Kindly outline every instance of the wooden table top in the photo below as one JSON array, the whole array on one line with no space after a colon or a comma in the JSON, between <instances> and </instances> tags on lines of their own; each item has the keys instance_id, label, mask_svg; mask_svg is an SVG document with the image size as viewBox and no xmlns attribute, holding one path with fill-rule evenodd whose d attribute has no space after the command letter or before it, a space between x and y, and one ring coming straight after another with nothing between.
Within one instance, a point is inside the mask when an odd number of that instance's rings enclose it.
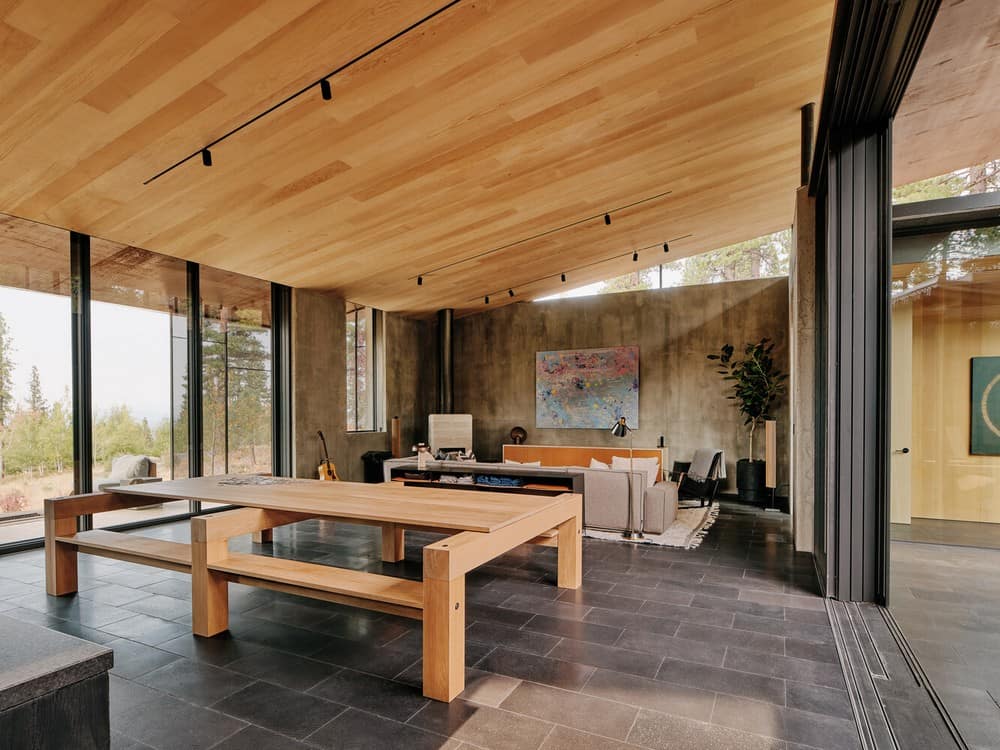
<instances>
[{"instance_id":1,"label":"wooden table top","mask_svg":"<svg viewBox=\"0 0 1000 750\"><path fill-rule=\"evenodd\" d=\"M399 483L366 484L349 482L303 479L265 478L243 475L224 475L116 487L110 490L116 494L147 496L155 502L167 500L195 500L295 512L320 516L478 532L493 532L559 502L559 498L518 494L424 488L405 488Z\"/></svg>"}]
</instances>

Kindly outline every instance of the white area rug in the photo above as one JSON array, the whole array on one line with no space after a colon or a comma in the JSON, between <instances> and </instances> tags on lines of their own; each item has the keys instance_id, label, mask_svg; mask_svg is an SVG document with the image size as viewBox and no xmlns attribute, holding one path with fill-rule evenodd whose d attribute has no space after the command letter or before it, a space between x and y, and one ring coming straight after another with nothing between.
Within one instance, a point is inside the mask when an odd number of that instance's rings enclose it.
<instances>
[{"instance_id":1,"label":"white area rug","mask_svg":"<svg viewBox=\"0 0 1000 750\"><path fill-rule=\"evenodd\" d=\"M630 540L635 543L691 549L698 547L709 530L718 518L719 510L719 502L713 502L710 506L680 507L677 512L674 523L661 534L655 535L645 535L642 539ZM620 533L585 529L584 535L591 538L614 541L625 541Z\"/></svg>"}]
</instances>

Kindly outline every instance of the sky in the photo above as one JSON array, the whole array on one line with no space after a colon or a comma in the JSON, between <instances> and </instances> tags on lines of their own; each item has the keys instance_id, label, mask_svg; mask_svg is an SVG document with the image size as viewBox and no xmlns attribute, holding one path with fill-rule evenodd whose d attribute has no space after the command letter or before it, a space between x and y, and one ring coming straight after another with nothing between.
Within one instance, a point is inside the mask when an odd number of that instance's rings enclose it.
<instances>
[{"instance_id":1,"label":"sky","mask_svg":"<svg viewBox=\"0 0 1000 750\"><path fill-rule=\"evenodd\" d=\"M96 418L118 403L129 406L134 417L149 419L151 426L170 415L170 340L169 317L166 313L93 301L91 307L93 361L92 366L93 409ZM50 403L60 400L71 386L71 368L70 301L68 297L0 286L0 312L6 320L14 349L14 396L21 402L26 401L32 365L38 366L44 398Z\"/></svg>"}]
</instances>

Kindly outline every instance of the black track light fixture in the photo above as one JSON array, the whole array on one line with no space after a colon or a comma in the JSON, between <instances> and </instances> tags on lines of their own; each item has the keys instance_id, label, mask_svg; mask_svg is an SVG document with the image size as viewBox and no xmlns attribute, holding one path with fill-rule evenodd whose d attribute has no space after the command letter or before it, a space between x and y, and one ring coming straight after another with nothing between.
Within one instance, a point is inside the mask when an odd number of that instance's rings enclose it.
<instances>
[{"instance_id":1,"label":"black track light fixture","mask_svg":"<svg viewBox=\"0 0 1000 750\"><path fill-rule=\"evenodd\" d=\"M207 167L211 167L213 163L211 153L209 149L206 148L201 150L201 156L203 165Z\"/></svg>"},{"instance_id":2,"label":"black track light fixture","mask_svg":"<svg viewBox=\"0 0 1000 750\"><path fill-rule=\"evenodd\" d=\"M567 279L565 273L562 273L561 276L561 280L564 284L565 283Z\"/></svg>"},{"instance_id":3,"label":"black track light fixture","mask_svg":"<svg viewBox=\"0 0 1000 750\"><path fill-rule=\"evenodd\" d=\"M326 101L332 100L332 88L330 83L328 79L321 79L320 84L322 99Z\"/></svg>"},{"instance_id":4,"label":"black track light fixture","mask_svg":"<svg viewBox=\"0 0 1000 750\"><path fill-rule=\"evenodd\" d=\"M639 254L638 251L634 251L633 254L632 258L633 262L637 262L639 258Z\"/></svg>"},{"instance_id":5,"label":"black track light fixture","mask_svg":"<svg viewBox=\"0 0 1000 750\"><path fill-rule=\"evenodd\" d=\"M485 296L484 299L484 301L486 305L489 305L490 301L489 296Z\"/></svg>"},{"instance_id":6,"label":"black track light fixture","mask_svg":"<svg viewBox=\"0 0 1000 750\"><path fill-rule=\"evenodd\" d=\"M611 217L609 213L605 213L604 217L604 221L605 225L610 225L611 223Z\"/></svg>"},{"instance_id":7,"label":"black track light fixture","mask_svg":"<svg viewBox=\"0 0 1000 750\"><path fill-rule=\"evenodd\" d=\"M417 284L418 286L422 286L423 282L423 278L422 276L418 276L417 279Z\"/></svg>"},{"instance_id":8,"label":"black track light fixture","mask_svg":"<svg viewBox=\"0 0 1000 750\"><path fill-rule=\"evenodd\" d=\"M514 297L515 295L513 289L510 289L509 288L508 293L510 297Z\"/></svg>"},{"instance_id":9,"label":"black track light fixture","mask_svg":"<svg viewBox=\"0 0 1000 750\"><path fill-rule=\"evenodd\" d=\"M666 242L664 242L663 245L663 249L664 253L668 253L669 251L669 244Z\"/></svg>"}]
</instances>

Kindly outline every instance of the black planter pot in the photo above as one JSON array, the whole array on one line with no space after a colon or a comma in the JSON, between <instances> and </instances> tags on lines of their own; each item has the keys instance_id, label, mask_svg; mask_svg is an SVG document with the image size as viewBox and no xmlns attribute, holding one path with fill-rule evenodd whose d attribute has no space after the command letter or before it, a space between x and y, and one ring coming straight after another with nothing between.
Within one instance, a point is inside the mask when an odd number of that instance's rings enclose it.
<instances>
[{"instance_id":1,"label":"black planter pot","mask_svg":"<svg viewBox=\"0 0 1000 750\"><path fill-rule=\"evenodd\" d=\"M752 461L748 459L739 459L737 463L737 488L739 497L742 502L762 505L765 499L765 484L766 476L765 472L766 462L762 460Z\"/></svg>"}]
</instances>

